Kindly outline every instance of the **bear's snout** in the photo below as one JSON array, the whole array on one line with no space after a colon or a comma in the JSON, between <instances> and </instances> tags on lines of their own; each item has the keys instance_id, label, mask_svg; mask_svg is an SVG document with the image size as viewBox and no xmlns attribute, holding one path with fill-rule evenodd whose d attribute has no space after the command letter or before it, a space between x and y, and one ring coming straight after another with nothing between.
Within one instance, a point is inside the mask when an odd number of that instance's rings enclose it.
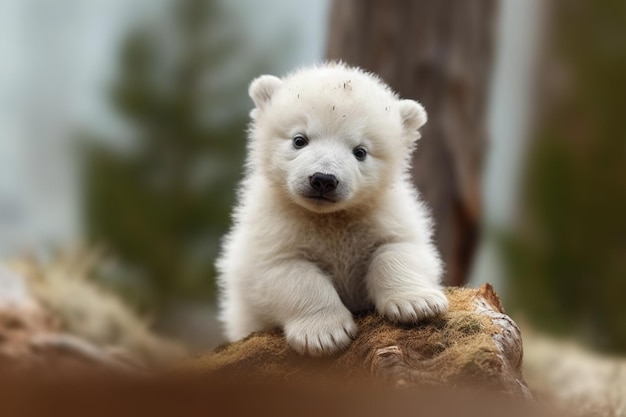
<instances>
[{"instance_id":1,"label":"bear's snout","mask_svg":"<svg viewBox=\"0 0 626 417\"><path fill-rule=\"evenodd\" d=\"M309 177L311 187L322 194L333 191L336 189L339 182L334 175L317 172L313 175Z\"/></svg>"}]
</instances>

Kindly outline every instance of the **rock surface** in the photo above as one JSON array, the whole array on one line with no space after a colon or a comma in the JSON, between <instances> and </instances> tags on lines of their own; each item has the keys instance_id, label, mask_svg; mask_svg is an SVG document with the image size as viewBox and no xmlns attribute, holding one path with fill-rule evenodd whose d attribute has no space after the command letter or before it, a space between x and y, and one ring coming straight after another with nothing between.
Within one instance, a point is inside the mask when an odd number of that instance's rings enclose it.
<instances>
[{"instance_id":1,"label":"rock surface","mask_svg":"<svg viewBox=\"0 0 626 417\"><path fill-rule=\"evenodd\" d=\"M279 330L256 333L239 342L224 345L213 352L189 361L181 368L186 372L221 376L240 375L276 378L284 380L305 378L313 372L331 372L346 376L363 376L395 386L421 385L454 387L482 385L521 398L530 398L530 393L522 376L521 369L523 352L521 335L518 327L504 312L501 304L491 285L486 284L478 289L452 288L446 289L450 304L450 311L443 316L414 325L399 325L391 323L372 312L357 317L358 335L346 351L334 357L321 359L304 358L290 348Z\"/></svg>"},{"instance_id":2,"label":"rock surface","mask_svg":"<svg viewBox=\"0 0 626 417\"><path fill-rule=\"evenodd\" d=\"M134 373L155 370L161 365L168 366L174 360L181 357L184 352L179 346L152 333L143 321L111 294L105 292L75 269L63 266L44 267L32 262L24 262L8 268L0 265L0 372L31 372L37 374L58 375L76 372Z\"/></svg>"},{"instance_id":3,"label":"rock surface","mask_svg":"<svg viewBox=\"0 0 626 417\"><path fill-rule=\"evenodd\" d=\"M124 362L100 348L79 337L63 332L59 320L39 303L33 295L22 277L0 266L0 372L36 372L43 371L51 373L61 371L122 369L126 367Z\"/></svg>"},{"instance_id":4,"label":"rock surface","mask_svg":"<svg viewBox=\"0 0 626 417\"><path fill-rule=\"evenodd\" d=\"M522 374L522 340L518 327L503 311L500 301L489 284L478 289L450 288L446 290L451 309L443 316L412 325L402 325L391 323L373 312L356 317L359 333L348 349L336 356L315 359L301 356L289 347L280 330L255 333L240 342L224 345L214 351L187 361L175 369L186 374L214 376L218 379L244 377L268 378L280 381L310 381L315 377L332 375L360 381L369 380L389 386L468 387L473 388L486 386L496 391L527 399L530 395ZM67 332L59 315L45 306L30 290L26 279L0 267L0 370L64 372L70 370L92 370L135 371L137 363L106 345L95 343L79 334Z\"/></svg>"}]
</instances>

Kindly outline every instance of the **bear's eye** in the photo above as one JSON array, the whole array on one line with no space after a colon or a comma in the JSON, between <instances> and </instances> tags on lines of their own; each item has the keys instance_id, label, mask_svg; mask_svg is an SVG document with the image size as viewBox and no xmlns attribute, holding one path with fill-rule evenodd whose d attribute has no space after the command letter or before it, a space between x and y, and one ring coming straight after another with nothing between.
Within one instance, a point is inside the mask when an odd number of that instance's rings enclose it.
<instances>
[{"instance_id":1,"label":"bear's eye","mask_svg":"<svg viewBox=\"0 0 626 417\"><path fill-rule=\"evenodd\" d=\"M360 147L358 147L353 150L353 153L357 160L361 161L365 160L366 156L367 156L367 152L364 148Z\"/></svg>"},{"instance_id":2,"label":"bear's eye","mask_svg":"<svg viewBox=\"0 0 626 417\"><path fill-rule=\"evenodd\" d=\"M303 148L304 147L308 144L308 140L304 135L298 134L293 139L293 144L294 148L299 149Z\"/></svg>"}]
</instances>

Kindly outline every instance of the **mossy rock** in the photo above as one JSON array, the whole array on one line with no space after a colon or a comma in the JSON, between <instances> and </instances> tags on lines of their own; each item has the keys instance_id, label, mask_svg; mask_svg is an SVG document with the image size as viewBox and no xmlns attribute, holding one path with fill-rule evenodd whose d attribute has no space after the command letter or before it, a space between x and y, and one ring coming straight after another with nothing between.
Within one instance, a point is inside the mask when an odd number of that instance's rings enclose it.
<instances>
[{"instance_id":1,"label":"mossy rock","mask_svg":"<svg viewBox=\"0 0 626 417\"><path fill-rule=\"evenodd\" d=\"M389 322L374 312L359 315L356 319L359 330L357 337L345 351L335 356L320 359L303 357L289 347L281 331L277 329L253 334L239 342L223 345L214 351L188 361L178 369L185 373L223 377L238 376L285 379L307 379L314 373L331 373L349 377L365 377L393 385L462 386L469 383L474 389L477 383L516 396L528 398L529 392L521 374L522 356L522 343L520 331L512 319L505 315L500 302L492 287L487 284L478 289L450 288L446 290L451 309L445 315L413 325L401 325Z\"/></svg>"}]
</instances>

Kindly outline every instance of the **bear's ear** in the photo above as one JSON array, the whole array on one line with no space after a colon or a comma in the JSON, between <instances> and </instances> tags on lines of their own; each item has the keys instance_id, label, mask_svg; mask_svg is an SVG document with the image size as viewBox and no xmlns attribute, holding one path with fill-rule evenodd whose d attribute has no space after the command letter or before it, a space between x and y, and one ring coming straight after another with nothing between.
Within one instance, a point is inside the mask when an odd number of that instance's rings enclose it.
<instances>
[{"instance_id":1,"label":"bear's ear","mask_svg":"<svg viewBox=\"0 0 626 417\"><path fill-rule=\"evenodd\" d=\"M258 109L262 109L268 104L274 94L282 84L282 81L277 77L270 75L262 75L251 82L249 89L249 94Z\"/></svg>"},{"instance_id":2,"label":"bear's ear","mask_svg":"<svg viewBox=\"0 0 626 417\"><path fill-rule=\"evenodd\" d=\"M399 105L399 110L404 131L405 131L410 138L414 141L420 138L420 135L418 131L427 121L427 114L423 106L416 101L407 99L405 100L400 100Z\"/></svg>"}]
</instances>

